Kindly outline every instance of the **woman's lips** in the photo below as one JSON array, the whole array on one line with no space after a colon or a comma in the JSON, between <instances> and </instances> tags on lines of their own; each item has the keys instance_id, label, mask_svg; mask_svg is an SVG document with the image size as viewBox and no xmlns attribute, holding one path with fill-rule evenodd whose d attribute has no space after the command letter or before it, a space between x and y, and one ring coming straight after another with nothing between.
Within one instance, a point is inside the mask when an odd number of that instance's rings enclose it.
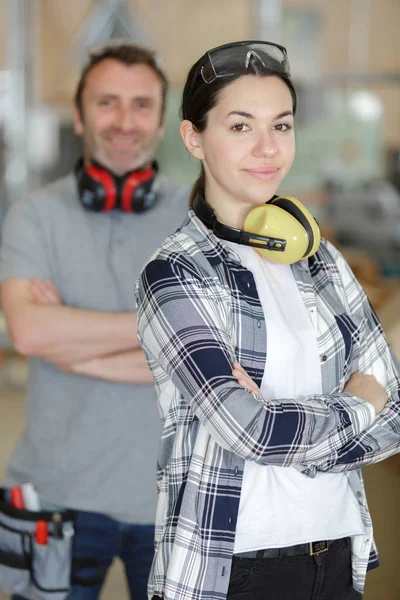
<instances>
[{"instance_id":1,"label":"woman's lips","mask_svg":"<svg viewBox=\"0 0 400 600\"><path fill-rule=\"evenodd\" d=\"M253 177L254 177L260 180L267 181L273 180L276 176L280 168L270 167L269 168L247 169L246 170L247 173Z\"/></svg>"}]
</instances>

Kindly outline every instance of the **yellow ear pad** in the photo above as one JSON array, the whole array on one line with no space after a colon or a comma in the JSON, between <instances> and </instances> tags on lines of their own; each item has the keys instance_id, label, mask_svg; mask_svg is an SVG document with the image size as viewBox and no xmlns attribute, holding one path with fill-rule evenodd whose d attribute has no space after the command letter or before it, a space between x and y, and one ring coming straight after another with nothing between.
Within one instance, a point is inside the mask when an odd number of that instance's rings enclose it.
<instances>
[{"instance_id":1,"label":"yellow ear pad","mask_svg":"<svg viewBox=\"0 0 400 600\"><path fill-rule=\"evenodd\" d=\"M304 227L308 235L309 243L303 258L307 258L315 253L318 249L321 241L320 230L318 224L308 209L297 199L291 196L281 196L271 200L270 203L283 209L296 218Z\"/></svg>"},{"instance_id":2,"label":"yellow ear pad","mask_svg":"<svg viewBox=\"0 0 400 600\"><path fill-rule=\"evenodd\" d=\"M257 248L255 249L270 260L282 264L292 264L313 254L318 249L320 241L320 235L318 226L311 214L297 199L290 197L279 197L261 206L252 209L246 217L244 224L244 231L267 237L281 239L286 241L286 246L284 252L273 250ZM254 242L261 243L259 239L255 239Z\"/></svg>"}]
</instances>

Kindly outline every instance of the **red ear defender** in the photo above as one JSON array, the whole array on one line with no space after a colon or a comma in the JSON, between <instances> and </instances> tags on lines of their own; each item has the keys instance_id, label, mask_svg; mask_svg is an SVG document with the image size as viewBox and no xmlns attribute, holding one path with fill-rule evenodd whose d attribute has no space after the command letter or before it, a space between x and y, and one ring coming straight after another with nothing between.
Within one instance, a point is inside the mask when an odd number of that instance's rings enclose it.
<instances>
[{"instance_id":1,"label":"red ear defender","mask_svg":"<svg viewBox=\"0 0 400 600\"><path fill-rule=\"evenodd\" d=\"M140 209L135 199L142 194L138 193L141 189L140 185L144 183L150 182L154 179L155 172L152 167L148 167L148 168L133 172L128 175L122 186L121 199L121 204L120 208L124 211L129 212L133 212Z\"/></svg>"},{"instance_id":2,"label":"red ear defender","mask_svg":"<svg viewBox=\"0 0 400 600\"><path fill-rule=\"evenodd\" d=\"M102 199L102 206L98 208L98 210L105 211L110 211L116 208L117 198L117 186L111 174L106 170L94 165L90 165L84 168L91 179L98 184L98 190L93 190L96 198Z\"/></svg>"},{"instance_id":3,"label":"red ear defender","mask_svg":"<svg viewBox=\"0 0 400 600\"><path fill-rule=\"evenodd\" d=\"M132 213L137 213L145 211L152 207L157 199L156 178L158 167L156 161L147 167L133 171L121 176L115 175L103 166L95 162L86 166L81 158L76 164L75 171L79 194L79 199L86 210L97 212L106 212L116 209Z\"/></svg>"}]
</instances>

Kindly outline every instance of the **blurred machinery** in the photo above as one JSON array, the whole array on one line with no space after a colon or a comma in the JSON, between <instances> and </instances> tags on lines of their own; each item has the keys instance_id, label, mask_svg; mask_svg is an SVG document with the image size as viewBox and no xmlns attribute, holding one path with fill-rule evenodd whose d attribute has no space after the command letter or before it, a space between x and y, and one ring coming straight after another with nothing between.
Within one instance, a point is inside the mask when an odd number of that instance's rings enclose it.
<instances>
[{"instance_id":1,"label":"blurred machinery","mask_svg":"<svg viewBox=\"0 0 400 600\"><path fill-rule=\"evenodd\" d=\"M336 239L341 245L367 251L373 258L379 262L385 274L389 275L400 274L400 193L393 184L385 180L372 180L362 185L346 188L330 183L328 189L325 218L329 225L334 229Z\"/></svg>"}]
</instances>

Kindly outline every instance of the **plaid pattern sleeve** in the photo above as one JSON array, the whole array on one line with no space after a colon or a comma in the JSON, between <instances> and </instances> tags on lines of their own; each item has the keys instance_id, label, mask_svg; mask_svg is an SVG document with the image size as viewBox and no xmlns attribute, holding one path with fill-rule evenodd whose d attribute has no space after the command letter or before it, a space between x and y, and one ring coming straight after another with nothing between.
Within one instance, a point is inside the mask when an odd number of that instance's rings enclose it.
<instances>
[{"instance_id":1,"label":"plaid pattern sleeve","mask_svg":"<svg viewBox=\"0 0 400 600\"><path fill-rule=\"evenodd\" d=\"M232 362L237 359L258 385L262 381L266 359L266 325L252 273L243 267L235 253L212 235L191 212L181 229L169 238L144 266L136 287L139 338L154 376L163 428L158 457L158 503L156 519L155 554L147 592L166 600L223 600L227 594L244 466L246 461L295 467L311 478L319 470L344 469L371 453L375 456L396 452L400 441L396 437L399 420L397 416L398 373L378 324L353 276L335 250L324 242L315 256L292 267L300 293L314 326L321 363L322 393L300 401L285 398L267 402L243 389L231 374ZM360 471L357 463L349 475L349 482L359 502L365 530L352 545L354 587L362 592L367 568L377 565L371 523ZM391 394L390 408L377 420L372 406L342 391L352 372L363 369L381 374ZM390 444L386 444L384 430L391 431Z\"/></svg>"},{"instance_id":2,"label":"plaid pattern sleeve","mask_svg":"<svg viewBox=\"0 0 400 600\"><path fill-rule=\"evenodd\" d=\"M196 270L195 266L183 253L170 256L168 260L151 260L143 271L139 291L139 327L141 343L154 362L163 370L189 404L193 412L218 444L246 460L286 466L296 463L301 464L336 455L336 451L371 423L374 417L367 404L348 394L309 397L302 401L284 399L267 402L250 394L239 385L231 373L236 354L229 332L221 316L218 300L223 290L214 290ZM248 336L249 353L252 338Z\"/></svg>"},{"instance_id":3,"label":"plaid pattern sleeve","mask_svg":"<svg viewBox=\"0 0 400 600\"><path fill-rule=\"evenodd\" d=\"M365 319L366 325L360 344L360 353L357 370L366 374L374 375L384 388L388 395L388 402L384 410L377 417L371 425L340 448L334 461L322 461L315 465L320 470L336 472L359 468L382 460L399 451L400 439L400 367L398 359L393 353L386 339L379 321L364 291L353 274L343 257L336 248L329 244L328 246L341 274L341 292L349 315L358 315Z\"/></svg>"}]
</instances>

